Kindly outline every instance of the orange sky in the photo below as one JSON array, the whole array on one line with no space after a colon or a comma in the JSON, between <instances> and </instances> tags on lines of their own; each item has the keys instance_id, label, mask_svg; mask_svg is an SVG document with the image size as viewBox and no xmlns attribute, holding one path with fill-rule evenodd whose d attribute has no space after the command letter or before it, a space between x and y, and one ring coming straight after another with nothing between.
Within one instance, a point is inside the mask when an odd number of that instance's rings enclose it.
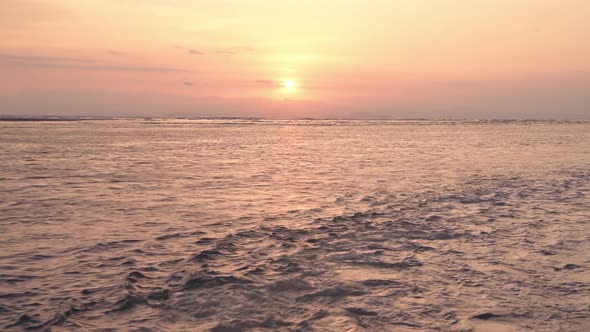
<instances>
[{"instance_id":1,"label":"orange sky","mask_svg":"<svg viewBox=\"0 0 590 332\"><path fill-rule=\"evenodd\" d=\"M146 115L307 117L312 116L407 118L412 117L521 117L590 118L590 0L419 0L413 1L391 0L314 0L283 1L269 0L2 0L0 7L0 114L59 114L101 115L100 104L106 115L142 115L142 107Z\"/></svg>"}]
</instances>

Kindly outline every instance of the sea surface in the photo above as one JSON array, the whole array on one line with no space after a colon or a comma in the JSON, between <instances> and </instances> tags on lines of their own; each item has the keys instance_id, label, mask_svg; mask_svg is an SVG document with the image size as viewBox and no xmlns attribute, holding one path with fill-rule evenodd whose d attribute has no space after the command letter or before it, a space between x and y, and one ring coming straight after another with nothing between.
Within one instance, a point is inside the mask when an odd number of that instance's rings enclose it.
<instances>
[{"instance_id":1,"label":"sea surface","mask_svg":"<svg viewBox=\"0 0 590 332\"><path fill-rule=\"evenodd\" d=\"M118 119L114 120L0 122L0 331L501 331L587 331L590 327L590 122L483 121L471 122L432 121L232 120Z\"/></svg>"}]
</instances>

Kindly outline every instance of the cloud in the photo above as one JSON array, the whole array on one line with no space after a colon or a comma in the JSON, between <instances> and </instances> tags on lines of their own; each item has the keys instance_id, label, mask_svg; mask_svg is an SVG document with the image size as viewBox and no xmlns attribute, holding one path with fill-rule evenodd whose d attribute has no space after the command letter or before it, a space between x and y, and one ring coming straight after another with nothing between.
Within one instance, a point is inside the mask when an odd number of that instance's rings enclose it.
<instances>
[{"instance_id":1,"label":"cloud","mask_svg":"<svg viewBox=\"0 0 590 332\"><path fill-rule=\"evenodd\" d=\"M215 52L216 54L235 55L242 53L248 53L256 51L253 47L240 46L230 47L217 49ZM205 55L205 52L201 50L182 46L174 46L175 48L183 50L192 55L200 56Z\"/></svg>"},{"instance_id":2,"label":"cloud","mask_svg":"<svg viewBox=\"0 0 590 332\"><path fill-rule=\"evenodd\" d=\"M193 55L204 55L204 53L198 50L193 49L189 49L188 52Z\"/></svg>"},{"instance_id":3,"label":"cloud","mask_svg":"<svg viewBox=\"0 0 590 332\"><path fill-rule=\"evenodd\" d=\"M108 50L107 53L108 54L115 56L119 56L126 55L126 53L120 51L114 50Z\"/></svg>"},{"instance_id":4,"label":"cloud","mask_svg":"<svg viewBox=\"0 0 590 332\"><path fill-rule=\"evenodd\" d=\"M175 48L185 50L188 54L193 55L200 56L205 54L205 53L197 49L180 46L174 46Z\"/></svg>"},{"instance_id":5,"label":"cloud","mask_svg":"<svg viewBox=\"0 0 590 332\"><path fill-rule=\"evenodd\" d=\"M29 61L36 62L34 61L43 62L52 62L50 63L58 62L81 63L98 63L94 60L83 59L79 58L60 57L48 56L38 56L20 55L12 54L0 53L0 60L6 60L27 62Z\"/></svg>"},{"instance_id":6,"label":"cloud","mask_svg":"<svg viewBox=\"0 0 590 332\"><path fill-rule=\"evenodd\" d=\"M187 86L188 87L194 86L193 85L193 83L189 81L185 81L184 83L183 81L183 85Z\"/></svg>"},{"instance_id":7,"label":"cloud","mask_svg":"<svg viewBox=\"0 0 590 332\"><path fill-rule=\"evenodd\" d=\"M161 73L170 72L187 72L189 71L177 68L165 67L139 66L126 66L114 65L94 60L75 58L62 57L44 56L35 56L8 54L0 53L0 64L3 64L15 67L32 68L51 68L66 69L81 70L104 71L144 72L157 72Z\"/></svg>"},{"instance_id":8,"label":"cloud","mask_svg":"<svg viewBox=\"0 0 590 332\"><path fill-rule=\"evenodd\" d=\"M135 72L157 72L161 73L172 72L189 72L186 70L176 68L162 67L134 66L125 66L103 65L84 65L51 63L33 62L15 62L10 65L21 67L38 68L48 68L71 69L79 70L102 71L112 71Z\"/></svg>"}]
</instances>

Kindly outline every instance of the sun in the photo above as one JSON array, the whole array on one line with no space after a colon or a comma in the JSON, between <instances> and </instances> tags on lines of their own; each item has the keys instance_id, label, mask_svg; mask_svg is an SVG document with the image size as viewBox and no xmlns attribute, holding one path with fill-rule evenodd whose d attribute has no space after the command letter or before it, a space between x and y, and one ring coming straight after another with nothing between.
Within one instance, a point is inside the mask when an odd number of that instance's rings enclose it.
<instances>
[{"instance_id":1,"label":"sun","mask_svg":"<svg viewBox=\"0 0 590 332\"><path fill-rule=\"evenodd\" d=\"M295 80L289 79L284 79L286 80L282 80L281 84L283 92L292 93L290 92L295 92L297 87L297 83Z\"/></svg>"}]
</instances>

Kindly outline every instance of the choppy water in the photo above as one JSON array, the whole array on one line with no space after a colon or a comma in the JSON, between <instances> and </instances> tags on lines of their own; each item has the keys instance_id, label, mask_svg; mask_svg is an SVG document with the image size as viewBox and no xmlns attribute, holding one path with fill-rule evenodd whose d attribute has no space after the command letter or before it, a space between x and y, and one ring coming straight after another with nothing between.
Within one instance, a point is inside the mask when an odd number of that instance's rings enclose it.
<instances>
[{"instance_id":1,"label":"choppy water","mask_svg":"<svg viewBox=\"0 0 590 332\"><path fill-rule=\"evenodd\" d=\"M0 330L185 331L582 331L590 325L590 123L522 122L446 122L175 120L159 121L117 120L70 122L0 122Z\"/></svg>"}]
</instances>

